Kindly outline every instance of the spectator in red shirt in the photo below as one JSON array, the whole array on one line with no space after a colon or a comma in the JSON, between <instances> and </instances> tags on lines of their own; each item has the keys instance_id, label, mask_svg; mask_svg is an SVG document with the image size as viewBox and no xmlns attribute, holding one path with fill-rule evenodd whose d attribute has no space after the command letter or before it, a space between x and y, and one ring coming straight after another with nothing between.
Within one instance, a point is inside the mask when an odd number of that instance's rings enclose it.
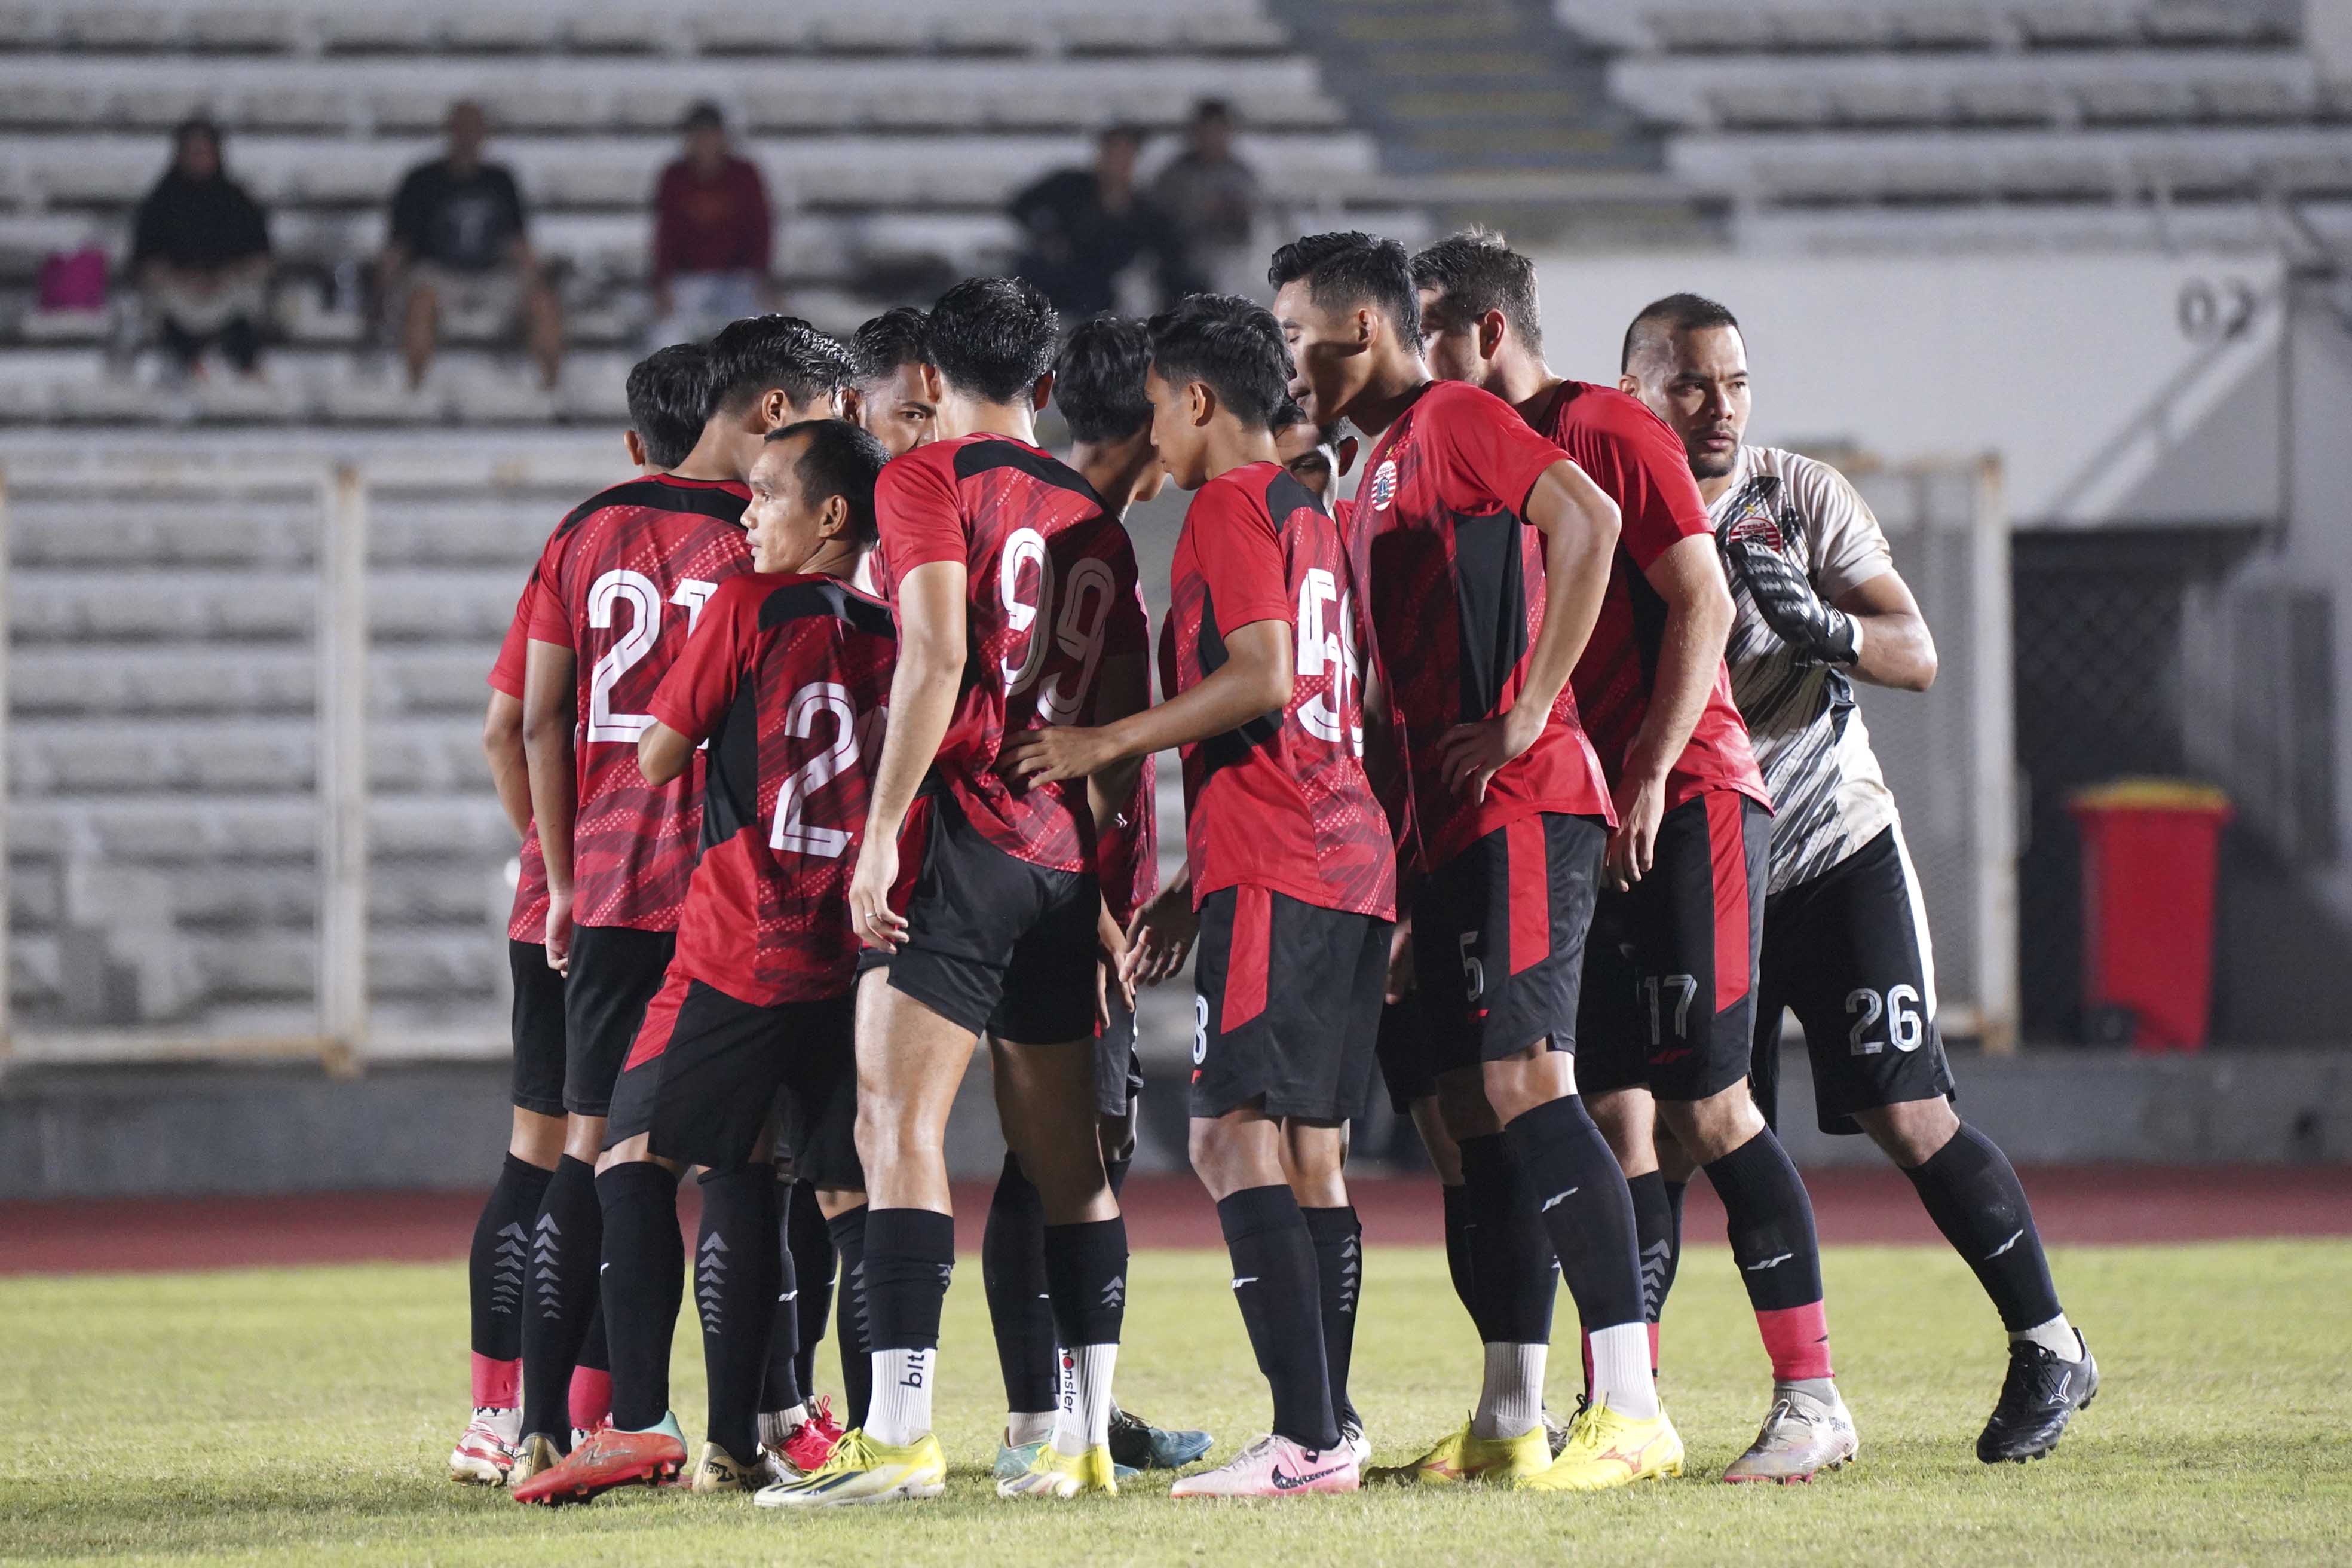
<instances>
[{"instance_id":1,"label":"spectator in red shirt","mask_svg":"<svg viewBox=\"0 0 2352 1568\"><path fill-rule=\"evenodd\" d=\"M656 187L652 279L656 343L705 339L729 322L769 309L773 221L762 178L755 163L732 153L721 110L709 101L695 104L684 119L685 153L664 169Z\"/></svg>"}]
</instances>

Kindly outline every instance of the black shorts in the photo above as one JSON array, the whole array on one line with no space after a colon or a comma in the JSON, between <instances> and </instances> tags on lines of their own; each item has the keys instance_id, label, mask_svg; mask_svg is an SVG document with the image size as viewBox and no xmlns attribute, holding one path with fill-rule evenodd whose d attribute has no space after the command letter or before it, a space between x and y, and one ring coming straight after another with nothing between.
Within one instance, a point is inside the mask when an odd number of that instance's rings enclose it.
<instances>
[{"instance_id":1,"label":"black shorts","mask_svg":"<svg viewBox=\"0 0 2352 1568\"><path fill-rule=\"evenodd\" d=\"M1756 995L1755 977L1768 881L1769 816L1760 804L1735 791L1715 789L1665 812L1659 826L1652 871L1627 891L1603 887L1597 900L1578 1020L1577 1088L1586 1096L1645 1085L1657 1099L1686 1102L1704 1100L1748 1078L1751 1061Z\"/></svg>"},{"instance_id":2,"label":"black shorts","mask_svg":"<svg viewBox=\"0 0 2352 1568\"><path fill-rule=\"evenodd\" d=\"M672 973L651 1005L614 1089L605 1146L646 1134L651 1154L685 1163L728 1171L750 1160L780 1099L796 1177L821 1186L859 1190L865 1182L855 1147L856 1085L852 994L763 1007L741 1001L699 981Z\"/></svg>"},{"instance_id":3,"label":"black shorts","mask_svg":"<svg viewBox=\"0 0 2352 1568\"><path fill-rule=\"evenodd\" d=\"M1367 1098L1387 964L1391 922L1374 917L1317 907L1265 889L1245 886L1217 890L1202 899L1195 963L1195 1014L1189 1112L1195 1118L1213 1118L1255 1102L1268 1116L1338 1123L1361 1114Z\"/></svg>"},{"instance_id":4,"label":"black shorts","mask_svg":"<svg viewBox=\"0 0 2352 1568\"><path fill-rule=\"evenodd\" d=\"M571 1113L601 1118L608 1113L616 1080L642 1026L647 1006L661 987L676 945L675 933L580 925L573 929L569 976L564 986L564 1018L567 1047L563 1105Z\"/></svg>"},{"instance_id":5,"label":"black shorts","mask_svg":"<svg viewBox=\"0 0 2352 1568\"><path fill-rule=\"evenodd\" d=\"M1393 1110L1400 1115L1410 1115L1412 1103L1436 1094L1433 1051L1418 989L1408 992L1400 1001L1382 1005L1377 1036L1377 1056Z\"/></svg>"},{"instance_id":6,"label":"black shorts","mask_svg":"<svg viewBox=\"0 0 2352 1568\"><path fill-rule=\"evenodd\" d=\"M1126 1116L1145 1084L1138 1053L1136 1016L1113 987L1108 998L1109 1023L1096 1039L1095 1060L1097 1113L1104 1117Z\"/></svg>"},{"instance_id":7,"label":"black shorts","mask_svg":"<svg viewBox=\"0 0 2352 1568\"><path fill-rule=\"evenodd\" d=\"M1768 898L1763 934L1754 1064L1755 1094L1768 1121L1777 1115L1780 1025L1783 1006L1795 1011L1807 1038L1820 1130L1834 1135L1860 1132L1855 1111L1951 1095L1955 1083L1938 1028L1932 950L1924 910L1897 828L1891 826L1831 869Z\"/></svg>"},{"instance_id":8,"label":"black shorts","mask_svg":"<svg viewBox=\"0 0 2352 1568\"><path fill-rule=\"evenodd\" d=\"M903 910L911 929L898 952L862 949L858 969L887 968L890 985L963 1028L1009 1043L1052 1044L1093 1037L1098 885L1094 873L1051 870L1014 858L983 839L949 796L934 795L919 805L901 837L901 859L919 868Z\"/></svg>"},{"instance_id":9,"label":"black shorts","mask_svg":"<svg viewBox=\"0 0 2352 1568\"><path fill-rule=\"evenodd\" d=\"M1520 819L1481 837L1425 878L1413 905L1412 950L1431 1075L1505 1058L1549 1038L1553 1049L1573 1050L1583 952L1608 833L1599 818L1549 813Z\"/></svg>"},{"instance_id":10,"label":"black shorts","mask_svg":"<svg viewBox=\"0 0 2352 1568\"><path fill-rule=\"evenodd\" d=\"M565 1115L564 1091L567 1072L564 976L549 966L543 943L509 940L512 987L511 1037L513 1051L511 1098L515 1108L551 1117Z\"/></svg>"}]
</instances>

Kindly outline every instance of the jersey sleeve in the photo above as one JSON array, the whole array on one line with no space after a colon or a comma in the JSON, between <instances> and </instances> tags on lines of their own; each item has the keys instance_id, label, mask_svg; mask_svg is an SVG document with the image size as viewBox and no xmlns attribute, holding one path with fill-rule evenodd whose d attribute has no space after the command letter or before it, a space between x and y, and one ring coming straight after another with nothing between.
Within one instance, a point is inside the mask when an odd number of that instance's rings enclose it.
<instances>
[{"instance_id":1,"label":"jersey sleeve","mask_svg":"<svg viewBox=\"0 0 2352 1568\"><path fill-rule=\"evenodd\" d=\"M495 690L519 700L523 695L530 624L539 600L536 572L525 585L488 679L488 684Z\"/></svg>"},{"instance_id":2,"label":"jersey sleeve","mask_svg":"<svg viewBox=\"0 0 2352 1568\"><path fill-rule=\"evenodd\" d=\"M1451 396L1421 430L1433 458L1439 500L1454 510L1475 513L1498 507L1520 516L1536 480L1554 464L1568 459L1568 453L1528 426L1510 405L1487 394L1465 387Z\"/></svg>"},{"instance_id":3,"label":"jersey sleeve","mask_svg":"<svg viewBox=\"0 0 2352 1568\"><path fill-rule=\"evenodd\" d=\"M1710 520L1681 444L1659 418L1631 400L1596 400L1595 418L1566 446L1570 455L1619 504L1622 515L1621 542L1636 569L1646 573L1661 555L1685 538L1712 535Z\"/></svg>"},{"instance_id":4,"label":"jersey sleeve","mask_svg":"<svg viewBox=\"0 0 2352 1568\"><path fill-rule=\"evenodd\" d=\"M1192 550L1213 607L1218 633L1228 636L1239 626L1264 620L1291 621L1291 613L1285 561L1280 542L1266 507L1243 485L1221 483L1204 487L1192 506L1186 523L1193 531Z\"/></svg>"},{"instance_id":5,"label":"jersey sleeve","mask_svg":"<svg viewBox=\"0 0 2352 1568\"><path fill-rule=\"evenodd\" d=\"M1807 460L1793 478L1803 513L1812 532L1813 584L1824 599L1832 603L1860 584L1893 570L1892 550L1873 511L1846 478L1826 464Z\"/></svg>"},{"instance_id":6,"label":"jersey sleeve","mask_svg":"<svg viewBox=\"0 0 2352 1568\"><path fill-rule=\"evenodd\" d=\"M947 465L919 450L887 464L876 487L876 511L881 548L889 568L891 587L917 566L942 561L965 562L969 552L967 530L961 516L952 475Z\"/></svg>"},{"instance_id":7,"label":"jersey sleeve","mask_svg":"<svg viewBox=\"0 0 2352 1568\"><path fill-rule=\"evenodd\" d=\"M561 534L547 542L524 597L532 602L528 632L528 639L571 647L575 647L574 635L562 595L560 574L563 552Z\"/></svg>"},{"instance_id":8,"label":"jersey sleeve","mask_svg":"<svg viewBox=\"0 0 2352 1568\"><path fill-rule=\"evenodd\" d=\"M703 741L714 731L734 700L757 628L760 607L774 581L741 574L721 584L706 604L698 626L649 700L648 711L654 719L694 742Z\"/></svg>"}]
</instances>

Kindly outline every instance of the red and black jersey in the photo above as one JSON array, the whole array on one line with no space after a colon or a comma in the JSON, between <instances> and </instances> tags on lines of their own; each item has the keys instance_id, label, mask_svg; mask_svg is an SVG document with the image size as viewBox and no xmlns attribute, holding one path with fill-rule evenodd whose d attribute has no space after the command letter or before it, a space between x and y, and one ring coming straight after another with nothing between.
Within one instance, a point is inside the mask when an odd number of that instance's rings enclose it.
<instances>
[{"instance_id":1,"label":"red and black jersey","mask_svg":"<svg viewBox=\"0 0 2352 1568\"><path fill-rule=\"evenodd\" d=\"M897 637L887 606L835 578L801 574L748 574L732 577L711 595L697 630L650 700L651 717L692 741L709 741L698 860L679 917L673 970L754 1006L840 996L852 984L858 945L849 921L848 890L885 723Z\"/></svg>"},{"instance_id":2,"label":"red and black jersey","mask_svg":"<svg viewBox=\"0 0 2352 1568\"><path fill-rule=\"evenodd\" d=\"M1583 723L1612 782L1621 776L1625 756L1646 715L1664 627L1666 607L1644 574L1662 554L1687 537L1712 539L1712 522L1678 438L1644 404L1613 388L1567 380L1529 423L1561 447L1621 508L1621 535L1600 617L1570 680ZM1707 701L1669 776L1665 804L1669 809L1711 789L1732 789L1770 805L1726 669L1719 663Z\"/></svg>"},{"instance_id":3,"label":"red and black jersey","mask_svg":"<svg viewBox=\"0 0 2352 1568\"><path fill-rule=\"evenodd\" d=\"M1375 447L1351 519L1351 548L1370 584L1369 625L1409 763L1412 805L1423 864L1433 869L1489 832L1537 813L1569 813L1615 820L1599 759L1579 720L1572 684L1564 687L1537 742L1490 779L1483 801L1452 790L1444 780L1434 744L1453 726L1507 712L1525 684L1528 655L1540 632L1545 605L1543 537L1522 519L1525 501L1538 477L1566 455L1530 428L1507 403L1464 383L1433 383L1398 416Z\"/></svg>"},{"instance_id":4,"label":"red and black jersey","mask_svg":"<svg viewBox=\"0 0 2352 1568\"><path fill-rule=\"evenodd\" d=\"M1183 746L1187 853L1195 908L1209 893L1240 885L1260 887L1318 907L1388 919L1394 915L1394 857L1389 826L1364 771L1360 640L1352 572L1337 526L1308 490L1278 464L1267 460L1230 470L1203 485L1190 504L1172 559L1171 608L1160 640L1161 684L1171 698L1191 689L1224 666L1227 636L1249 623L1276 619L1294 628L1295 671L1290 702L1231 731Z\"/></svg>"},{"instance_id":5,"label":"red and black jersey","mask_svg":"<svg viewBox=\"0 0 2352 1568\"><path fill-rule=\"evenodd\" d=\"M1009 855L1052 870L1096 870L1096 846L1084 781L1014 787L993 770L1006 735L1050 724L1076 722L1091 710L1105 650L1136 641L1141 617L1134 555L1127 532L1080 476L1040 448L1012 437L983 434L926 445L888 463L877 488L877 511L893 603L905 574L925 564L953 559L967 566L969 656L961 694L934 771L982 838Z\"/></svg>"},{"instance_id":6,"label":"red and black jersey","mask_svg":"<svg viewBox=\"0 0 2352 1568\"><path fill-rule=\"evenodd\" d=\"M544 861L535 822L526 831L519 854L519 876L508 929L510 940L535 942L543 941L550 898ZM530 625L537 602L535 574L526 584L487 681L492 689L519 701L523 698Z\"/></svg>"},{"instance_id":7,"label":"red and black jersey","mask_svg":"<svg viewBox=\"0 0 2352 1568\"><path fill-rule=\"evenodd\" d=\"M567 515L544 547L534 581L540 596L529 631L531 638L574 650L577 814L573 837L575 921L584 925L674 931L693 861L700 801L700 763L659 789L646 784L637 766L636 740L647 723L650 697L681 651L708 599L727 581L751 569L748 540L740 521L749 492L740 485L657 475L614 485Z\"/></svg>"},{"instance_id":8,"label":"red and black jersey","mask_svg":"<svg viewBox=\"0 0 2352 1568\"><path fill-rule=\"evenodd\" d=\"M1131 795L1097 838L1099 889L1114 919L1123 926L1159 891L1156 757L1143 758ZM1112 627L1105 657L1150 658L1148 612L1138 584L1135 617L1121 617ZM1081 721L1089 724L1099 723L1097 687L1097 700Z\"/></svg>"}]
</instances>

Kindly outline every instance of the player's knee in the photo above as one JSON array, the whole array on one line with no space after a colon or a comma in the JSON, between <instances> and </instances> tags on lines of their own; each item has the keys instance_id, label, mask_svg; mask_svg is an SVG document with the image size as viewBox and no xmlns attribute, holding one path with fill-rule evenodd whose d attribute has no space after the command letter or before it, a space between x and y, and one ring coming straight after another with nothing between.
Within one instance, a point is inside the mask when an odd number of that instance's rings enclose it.
<instances>
[{"instance_id":1,"label":"player's knee","mask_svg":"<svg viewBox=\"0 0 2352 1568\"><path fill-rule=\"evenodd\" d=\"M1661 1101L1659 1113L1677 1141L1702 1164L1730 1153L1763 1131L1765 1124L1744 1079L1705 1099L1693 1101Z\"/></svg>"},{"instance_id":2,"label":"player's knee","mask_svg":"<svg viewBox=\"0 0 2352 1568\"><path fill-rule=\"evenodd\" d=\"M1645 1090L1628 1088L1587 1098L1588 1110L1622 1167L1630 1173L1641 1173L1654 1164L1654 1107Z\"/></svg>"},{"instance_id":3,"label":"player's knee","mask_svg":"<svg viewBox=\"0 0 2352 1568\"><path fill-rule=\"evenodd\" d=\"M1898 1103L1857 1112L1856 1119L1867 1134L1900 1167L1908 1171L1925 1163L1945 1146L1959 1129L1959 1121L1948 1098L1939 1098Z\"/></svg>"}]
</instances>

